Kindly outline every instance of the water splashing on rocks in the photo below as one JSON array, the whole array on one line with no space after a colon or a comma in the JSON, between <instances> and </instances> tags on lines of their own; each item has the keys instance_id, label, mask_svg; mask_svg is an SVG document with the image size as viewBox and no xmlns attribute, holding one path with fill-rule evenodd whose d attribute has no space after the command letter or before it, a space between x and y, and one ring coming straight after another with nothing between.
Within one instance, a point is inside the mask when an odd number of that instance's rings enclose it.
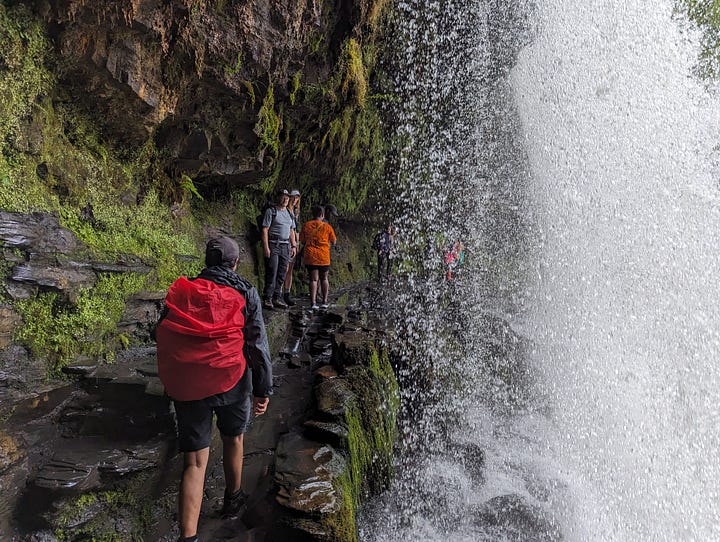
<instances>
[{"instance_id":1,"label":"water splashing on rocks","mask_svg":"<svg viewBox=\"0 0 720 542\"><path fill-rule=\"evenodd\" d=\"M720 230L715 145L720 128L717 106L690 73L697 54L692 33L683 34L669 2L491 1L399 2L393 35L399 45L393 62L400 101L396 106L398 151L394 163L401 195L394 211L402 240L406 282L392 292L402 349L401 376L414 385L406 390L397 481L388 493L367 507L361 531L363 541L638 540L718 539L718 433L720 316L714 258ZM454 281L444 279L442 250L459 238L465 245L469 260Z\"/></svg>"}]
</instances>

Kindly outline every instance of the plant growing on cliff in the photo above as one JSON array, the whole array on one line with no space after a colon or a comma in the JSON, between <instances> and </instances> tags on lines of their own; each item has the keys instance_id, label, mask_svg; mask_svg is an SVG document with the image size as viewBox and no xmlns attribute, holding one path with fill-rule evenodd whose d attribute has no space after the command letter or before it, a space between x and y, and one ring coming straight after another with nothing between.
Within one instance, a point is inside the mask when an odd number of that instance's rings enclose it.
<instances>
[{"instance_id":1,"label":"plant growing on cliff","mask_svg":"<svg viewBox=\"0 0 720 542\"><path fill-rule=\"evenodd\" d=\"M7 7L3 2L0 6L0 85L0 143L3 147L3 155L7 152L5 145L17 136L21 121L30 113L40 97L48 92L52 86L54 78L46 66L50 49L41 24L34 19L28 8L22 5Z\"/></svg>"},{"instance_id":2,"label":"plant growing on cliff","mask_svg":"<svg viewBox=\"0 0 720 542\"><path fill-rule=\"evenodd\" d=\"M341 70L343 73L341 87L342 93L347 96L349 92L352 92L352 98L354 103L361 108L365 107L368 91L367 71L363 59L363 52L361 47L357 40L350 38L345 45L341 57Z\"/></svg>"},{"instance_id":3,"label":"plant growing on cliff","mask_svg":"<svg viewBox=\"0 0 720 542\"><path fill-rule=\"evenodd\" d=\"M716 81L720 80L720 0L678 0L677 9L695 23L703 33L702 48L699 61L698 70L699 75L708 80Z\"/></svg>"},{"instance_id":4,"label":"plant growing on cliff","mask_svg":"<svg viewBox=\"0 0 720 542\"><path fill-rule=\"evenodd\" d=\"M12 210L49 209L53 203L36 174L36 166L17 147L25 145L22 127L40 104L40 100L52 89L54 78L47 66L49 60L51 48L44 34L44 28L32 15L27 7L20 5L9 7L2 3L0 7L0 94L0 209Z\"/></svg>"},{"instance_id":5,"label":"plant growing on cliff","mask_svg":"<svg viewBox=\"0 0 720 542\"><path fill-rule=\"evenodd\" d=\"M192 195L201 200L204 199L197 189L192 178L184 172L180 179L180 186L184 192Z\"/></svg>"},{"instance_id":6,"label":"plant growing on cliff","mask_svg":"<svg viewBox=\"0 0 720 542\"><path fill-rule=\"evenodd\" d=\"M289 95L290 105L294 106L297 98L297 94L299 90L301 85L302 71L298 71L294 76L291 82L291 90Z\"/></svg>"},{"instance_id":7,"label":"plant growing on cliff","mask_svg":"<svg viewBox=\"0 0 720 542\"><path fill-rule=\"evenodd\" d=\"M34 356L49 360L51 372L57 372L80 354L95 356L101 356L113 350L109 346L117 325L123 315L126 300L133 294L144 288L146 278L137 274L107 274L100 277L95 287L82 290L74 304L55 293L41 293L30 299L18 301L15 306L25 323L16 332L15 339L28 347Z\"/></svg>"},{"instance_id":8,"label":"plant growing on cliff","mask_svg":"<svg viewBox=\"0 0 720 542\"><path fill-rule=\"evenodd\" d=\"M259 150L261 153L269 150L274 157L278 157L280 150L280 141L279 137L282 126L282 122L281 118L275 110L274 86L271 83L268 88L261 107L258 113L258 119L254 129L254 132L260 141L259 146Z\"/></svg>"}]
</instances>

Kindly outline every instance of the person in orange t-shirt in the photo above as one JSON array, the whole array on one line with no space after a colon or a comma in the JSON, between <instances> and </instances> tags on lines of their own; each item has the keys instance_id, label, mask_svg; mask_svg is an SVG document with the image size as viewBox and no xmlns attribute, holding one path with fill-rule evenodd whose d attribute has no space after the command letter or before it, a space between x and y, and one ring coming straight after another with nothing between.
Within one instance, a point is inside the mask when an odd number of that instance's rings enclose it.
<instances>
[{"instance_id":1,"label":"person in orange t-shirt","mask_svg":"<svg viewBox=\"0 0 720 542\"><path fill-rule=\"evenodd\" d=\"M324 207L315 205L312 209L313 220L305 223L300 234L300 242L305 244L303 259L305 265L309 273L309 284L311 303L311 308L316 311L319 307L316 302L319 282L322 301L321 307L325 309L329 307L328 299L329 285L328 277L330 265L330 246L336 244L336 235L331 225L324 221Z\"/></svg>"}]
</instances>

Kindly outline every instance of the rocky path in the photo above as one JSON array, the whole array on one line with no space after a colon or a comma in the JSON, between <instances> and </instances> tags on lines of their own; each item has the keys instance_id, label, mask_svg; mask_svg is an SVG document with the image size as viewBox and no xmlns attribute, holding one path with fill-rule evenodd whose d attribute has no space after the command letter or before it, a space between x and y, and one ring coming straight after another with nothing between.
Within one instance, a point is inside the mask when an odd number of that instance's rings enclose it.
<instances>
[{"instance_id":1,"label":"rocky path","mask_svg":"<svg viewBox=\"0 0 720 542\"><path fill-rule=\"evenodd\" d=\"M154 347L132 349L121 354L114 365L77 364L67 369L78 376L77 382L2 408L3 424L0 433L0 539L18 541L129 540L133 539L173 541L177 538L176 502L182 457L174 452L174 422L171 407L157 378ZM224 489L220 438L214 434L199 532L201 540L262 541L278 540L278 524L289 515L306 524L301 514L334 509L337 500L330 482L333 475L323 462L335 462L337 453L322 444L323 439L337 443L347 439L346 428L331 422L339 411L335 403L349 400L330 386L317 386L338 375L330 364L333 349L333 334L361 328L360 321L368 315L361 307L365 291L355 289L340 293L336 302L328 311L310 311L305 301L289 311L274 311L266 316L273 358L275 392L266 415L256 418L246 438L243 489L250 495L246 508L235 518L221 519L218 514ZM314 476L320 462L326 477L318 482L325 488L307 499L302 488L303 481ZM318 408L317 387L327 387L331 398ZM312 413L325 408L325 416L312 421ZM318 442L307 440L306 434L320 435ZM303 530L312 532L317 526L303 526Z\"/></svg>"}]
</instances>

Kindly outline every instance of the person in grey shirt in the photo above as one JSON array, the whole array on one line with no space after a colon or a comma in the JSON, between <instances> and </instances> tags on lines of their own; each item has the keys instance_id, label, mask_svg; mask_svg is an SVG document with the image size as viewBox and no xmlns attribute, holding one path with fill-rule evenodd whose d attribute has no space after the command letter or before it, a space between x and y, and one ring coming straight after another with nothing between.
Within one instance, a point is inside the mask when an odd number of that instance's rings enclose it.
<instances>
[{"instance_id":1,"label":"person in grey shirt","mask_svg":"<svg viewBox=\"0 0 720 542\"><path fill-rule=\"evenodd\" d=\"M297 244L294 232L295 219L287 208L289 201L289 194L287 190L281 190L278 194L275 207L266 210L262 224L262 238L265 260L265 285L263 293L263 307L270 309L275 307L284 308L288 307L281 295L286 272L290 258L296 256Z\"/></svg>"}]
</instances>

